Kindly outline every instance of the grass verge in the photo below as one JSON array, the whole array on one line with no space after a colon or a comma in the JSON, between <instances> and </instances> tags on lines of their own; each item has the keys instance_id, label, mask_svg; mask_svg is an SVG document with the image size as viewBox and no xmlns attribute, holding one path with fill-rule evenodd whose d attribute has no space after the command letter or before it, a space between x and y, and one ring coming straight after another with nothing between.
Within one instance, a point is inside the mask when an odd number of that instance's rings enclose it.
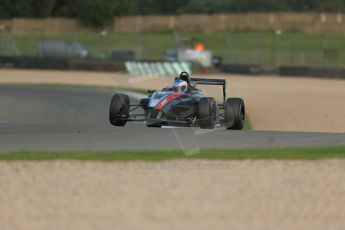
<instances>
[{"instance_id":1,"label":"grass verge","mask_svg":"<svg viewBox=\"0 0 345 230\"><path fill-rule=\"evenodd\" d=\"M180 33L181 37L204 43L207 49L212 50L215 55L220 55L225 61L229 55L229 50L231 47L231 62L245 64L256 64L270 66L274 65L331 66L335 66L342 67L345 60L345 53L344 38L343 34L327 34L327 37L320 34L307 34L296 32L283 31L280 35L270 32L232 32L231 37L226 33L210 33L192 32ZM134 51L139 59L160 59L166 49L174 49L175 45L175 39L172 32L153 32L144 34L132 33L110 33L106 36L101 36L101 33L87 34L76 34L45 35L43 39L66 40L77 40L87 46L95 57L110 57L111 52L118 49L126 49ZM37 44L42 38L42 34L37 32L37 35L21 35L13 34L13 39L19 52L24 55L35 55L37 52ZM327 42L327 50L332 51L333 55L329 57L327 62L324 61L323 43ZM0 53L7 53L7 47L0 45Z\"/></svg>"},{"instance_id":2,"label":"grass verge","mask_svg":"<svg viewBox=\"0 0 345 230\"><path fill-rule=\"evenodd\" d=\"M246 115L245 118L243 129L244 130L252 130L253 128L250 120L248 115Z\"/></svg>"},{"instance_id":3,"label":"grass verge","mask_svg":"<svg viewBox=\"0 0 345 230\"><path fill-rule=\"evenodd\" d=\"M191 156L186 156L184 152L180 150L167 150L145 151L121 151L99 152L30 152L22 151L12 152L4 154L0 154L0 161L27 160L31 161L50 160L70 160L93 161L158 161L180 159L186 159L190 160L194 159L217 160L245 160L249 159L254 160L313 160L339 158L345 158L345 146L341 146L337 147L289 148L257 149L211 149L203 150L198 154Z\"/></svg>"}]
</instances>

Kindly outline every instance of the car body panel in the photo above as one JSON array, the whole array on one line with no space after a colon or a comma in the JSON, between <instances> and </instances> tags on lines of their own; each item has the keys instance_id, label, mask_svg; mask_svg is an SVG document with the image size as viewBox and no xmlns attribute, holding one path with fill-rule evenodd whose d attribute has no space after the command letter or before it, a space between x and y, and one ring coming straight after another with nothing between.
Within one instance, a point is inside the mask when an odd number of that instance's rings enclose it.
<instances>
[{"instance_id":1,"label":"car body panel","mask_svg":"<svg viewBox=\"0 0 345 230\"><path fill-rule=\"evenodd\" d=\"M200 99L205 95L199 90L194 90L194 94L177 92L172 89L168 90L166 89L160 91L154 92L148 99L148 116L149 122L163 123L166 124L177 123L186 125L192 121L196 116L197 112L197 106Z\"/></svg>"}]
</instances>

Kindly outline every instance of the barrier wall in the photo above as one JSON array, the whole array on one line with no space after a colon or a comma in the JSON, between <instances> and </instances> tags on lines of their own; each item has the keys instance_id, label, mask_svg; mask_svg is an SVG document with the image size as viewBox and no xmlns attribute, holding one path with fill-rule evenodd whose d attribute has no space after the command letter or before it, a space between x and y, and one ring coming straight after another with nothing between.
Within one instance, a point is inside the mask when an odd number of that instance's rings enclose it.
<instances>
[{"instance_id":1,"label":"barrier wall","mask_svg":"<svg viewBox=\"0 0 345 230\"><path fill-rule=\"evenodd\" d=\"M117 17L107 23L102 29L106 29L110 32L124 32L129 33L140 32L169 31L173 30L184 31L218 32L231 31L258 31L281 30L296 31L308 33L345 33L345 25L344 14L306 13L248 13L246 14L225 14L203 15L185 15L163 16L154 15L142 16L137 16ZM83 26L77 20L64 18L30 19L22 19L17 18L10 20L0 20L0 26L3 25L10 27L13 32L17 34L60 34L83 33L93 32L101 30Z\"/></svg>"},{"instance_id":2,"label":"barrier wall","mask_svg":"<svg viewBox=\"0 0 345 230\"><path fill-rule=\"evenodd\" d=\"M192 67L190 63L186 62L138 62L130 61L125 63L126 70L129 74L133 75L150 76L176 76L180 74L181 72L185 71L189 73L192 73Z\"/></svg>"},{"instance_id":3,"label":"barrier wall","mask_svg":"<svg viewBox=\"0 0 345 230\"><path fill-rule=\"evenodd\" d=\"M65 59L51 58L29 57L17 56L13 57L7 56L0 56L0 68L44 69L73 70L84 70L107 71L114 72L125 71L133 75L152 76L175 76L183 71L192 72L197 74L202 72L197 66L193 66L191 63L183 62L149 62L145 61L137 62L121 62L108 60L90 59ZM293 76L327 78L332 78L345 79L345 68L324 68L296 66L280 66L270 69L255 65L223 64L219 70L224 73L236 74L257 75L263 74L266 75L270 75Z\"/></svg>"},{"instance_id":4,"label":"barrier wall","mask_svg":"<svg viewBox=\"0 0 345 230\"><path fill-rule=\"evenodd\" d=\"M77 59L55 58L49 58L18 56L0 56L0 68L11 68L34 69L47 69L70 70L84 70L105 71L116 72L125 70L125 63L120 61L116 61L99 59Z\"/></svg>"}]
</instances>

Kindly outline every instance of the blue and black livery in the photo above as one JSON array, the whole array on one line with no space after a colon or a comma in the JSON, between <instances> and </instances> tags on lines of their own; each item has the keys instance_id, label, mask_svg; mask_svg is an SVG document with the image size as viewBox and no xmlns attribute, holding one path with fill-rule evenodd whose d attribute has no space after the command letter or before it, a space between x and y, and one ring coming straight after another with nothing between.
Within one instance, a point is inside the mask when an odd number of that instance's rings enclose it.
<instances>
[{"instance_id":1,"label":"blue and black livery","mask_svg":"<svg viewBox=\"0 0 345 230\"><path fill-rule=\"evenodd\" d=\"M171 87L164 88L158 91L148 91L149 96L140 100L139 104L135 105L131 105L128 95L122 94L115 94L112 99L110 107L109 116L110 123L115 126L123 126L129 121L144 121L148 127L174 126L197 127L204 129L212 129L217 126L223 126L229 129L235 129L239 130L243 128L245 116L245 106L242 98L226 98L226 80L220 79L190 78L188 73L183 72L174 80L182 80L187 82L189 86L187 92L181 92ZM196 85L209 85L222 86L223 99L221 103L216 103L214 98L205 96L202 90L198 89ZM142 109L143 113L134 113L138 109Z\"/></svg>"}]
</instances>

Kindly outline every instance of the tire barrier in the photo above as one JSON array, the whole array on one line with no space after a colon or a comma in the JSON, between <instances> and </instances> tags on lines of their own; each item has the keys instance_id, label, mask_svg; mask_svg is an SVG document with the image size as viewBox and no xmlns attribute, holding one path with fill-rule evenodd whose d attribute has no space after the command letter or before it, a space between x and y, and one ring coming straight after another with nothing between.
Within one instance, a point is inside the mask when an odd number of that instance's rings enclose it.
<instances>
[{"instance_id":1,"label":"tire barrier","mask_svg":"<svg viewBox=\"0 0 345 230\"><path fill-rule=\"evenodd\" d=\"M49 58L32 57L22 56L0 56L0 67L11 68L35 69L53 69L64 70L69 68L69 64L67 59Z\"/></svg>"},{"instance_id":2,"label":"tire barrier","mask_svg":"<svg viewBox=\"0 0 345 230\"><path fill-rule=\"evenodd\" d=\"M193 72L192 71L192 67L190 63L186 62L135 62L129 61L131 62L126 62L125 65L127 72L132 75L149 76L170 76L177 75L182 72L185 71L189 73Z\"/></svg>"},{"instance_id":3,"label":"tire barrier","mask_svg":"<svg viewBox=\"0 0 345 230\"><path fill-rule=\"evenodd\" d=\"M284 76L308 76L311 70L311 68L310 67L298 66L290 67L292 66L282 66L278 68L278 71L279 75Z\"/></svg>"},{"instance_id":4,"label":"tire barrier","mask_svg":"<svg viewBox=\"0 0 345 230\"><path fill-rule=\"evenodd\" d=\"M171 62L131 61L127 62L119 61L115 61L107 59L75 59L53 58L46 58L22 56L0 56L0 68L11 68L34 69L46 69L69 70L82 70L105 71L115 72L113 71L122 71L126 69L128 73L135 75L154 76L173 76L178 74L183 71L198 73L200 73L204 70L198 65L185 62ZM273 68L266 68L262 66L252 65L230 64L222 64L219 68L220 72L232 74L259 75L271 75L290 76L303 77L326 78L332 78L345 79L345 68L318 67L298 66L280 66Z\"/></svg>"},{"instance_id":5,"label":"tire barrier","mask_svg":"<svg viewBox=\"0 0 345 230\"><path fill-rule=\"evenodd\" d=\"M254 75L268 75L291 76L300 77L323 78L330 78L345 79L345 68L327 67L322 67L300 66L281 66L269 68L262 66L252 65L230 64L222 64L219 69L223 73L235 74Z\"/></svg>"},{"instance_id":6,"label":"tire barrier","mask_svg":"<svg viewBox=\"0 0 345 230\"><path fill-rule=\"evenodd\" d=\"M78 59L56 58L44 58L40 57L18 56L0 56L0 67L11 68L34 69L46 69L69 70L80 70L109 71L113 72L114 71L123 71L125 68L123 61L114 61L107 59Z\"/></svg>"},{"instance_id":7,"label":"tire barrier","mask_svg":"<svg viewBox=\"0 0 345 230\"><path fill-rule=\"evenodd\" d=\"M293 76L321 78L330 78L345 79L345 69L343 68L336 68L316 67L296 67L286 66L282 66L278 68L278 71L279 75L284 76Z\"/></svg>"},{"instance_id":8,"label":"tire barrier","mask_svg":"<svg viewBox=\"0 0 345 230\"><path fill-rule=\"evenodd\" d=\"M236 74L257 74L261 72L262 72L262 68L260 66L254 65L236 64L223 64L219 66L220 71L222 72Z\"/></svg>"}]
</instances>

